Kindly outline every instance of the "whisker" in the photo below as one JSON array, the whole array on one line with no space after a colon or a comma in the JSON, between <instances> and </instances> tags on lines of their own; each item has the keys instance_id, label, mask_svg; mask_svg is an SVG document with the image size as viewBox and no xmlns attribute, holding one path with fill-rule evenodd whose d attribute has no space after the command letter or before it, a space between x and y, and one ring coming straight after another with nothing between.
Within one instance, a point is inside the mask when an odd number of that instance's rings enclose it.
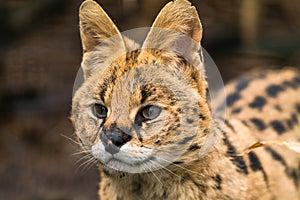
<instances>
[{"instance_id":1,"label":"whisker","mask_svg":"<svg viewBox=\"0 0 300 200\"><path fill-rule=\"evenodd\" d=\"M156 173L152 171L151 168L146 165L143 165L148 168L148 169L158 181L162 186L163 184L156 174L154 174ZM144 164L145 164L145 163L144 162ZM155 167L154 166L154 168L155 168Z\"/></svg>"},{"instance_id":2,"label":"whisker","mask_svg":"<svg viewBox=\"0 0 300 200\"><path fill-rule=\"evenodd\" d=\"M87 167L96 158L92 157L80 165L79 167L79 169L80 167L83 167L82 171L85 171ZM84 167L83 166L84 166Z\"/></svg>"},{"instance_id":3,"label":"whisker","mask_svg":"<svg viewBox=\"0 0 300 200\"><path fill-rule=\"evenodd\" d=\"M167 162L172 165L180 168L192 173L198 174L198 172L194 171L180 165L173 163L173 162L160 157L156 157L162 160Z\"/></svg>"},{"instance_id":4,"label":"whisker","mask_svg":"<svg viewBox=\"0 0 300 200\"><path fill-rule=\"evenodd\" d=\"M169 173L174 175L178 177L179 179L180 177L180 176L172 171L168 169L159 163L152 160L148 160L151 162L155 162L154 163L159 165L160 167L161 165L161 169L166 171L169 172Z\"/></svg>"},{"instance_id":5,"label":"whisker","mask_svg":"<svg viewBox=\"0 0 300 200\"><path fill-rule=\"evenodd\" d=\"M81 155L79 154L84 154L91 153L91 150L81 150L83 151L76 152L72 154L72 156Z\"/></svg>"},{"instance_id":6,"label":"whisker","mask_svg":"<svg viewBox=\"0 0 300 200\"><path fill-rule=\"evenodd\" d=\"M91 157L92 156L88 154L86 155L85 155L80 158L76 161L74 165L75 165L79 164L82 160L87 159Z\"/></svg>"},{"instance_id":7,"label":"whisker","mask_svg":"<svg viewBox=\"0 0 300 200\"><path fill-rule=\"evenodd\" d=\"M79 145L81 145L81 143L71 138L70 137L63 134L61 134L61 136L76 144Z\"/></svg>"}]
</instances>

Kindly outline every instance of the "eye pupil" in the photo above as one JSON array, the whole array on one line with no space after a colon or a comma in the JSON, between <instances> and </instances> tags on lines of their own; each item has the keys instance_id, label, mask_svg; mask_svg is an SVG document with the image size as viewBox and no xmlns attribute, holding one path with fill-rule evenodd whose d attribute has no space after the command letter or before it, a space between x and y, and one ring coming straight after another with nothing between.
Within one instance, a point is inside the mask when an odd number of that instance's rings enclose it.
<instances>
[{"instance_id":1,"label":"eye pupil","mask_svg":"<svg viewBox=\"0 0 300 200\"><path fill-rule=\"evenodd\" d=\"M143 108L141 113L143 118L146 120L150 120L154 119L158 117L161 111L161 108L160 108L156 106L148 106L144 108Z\"/></svg>"},{"instance_id":2,"label":"eye pupil","mask_svg":"<svg viewBox=\"0 0 300 200\"><path fill-rule=\"evenodd\" d=\"M102 119L107 117L107 108L104 106L100 104L94 104L93 108L93 112L94 114L97 118L101 118Z\"/></svg>"}]
</instances>

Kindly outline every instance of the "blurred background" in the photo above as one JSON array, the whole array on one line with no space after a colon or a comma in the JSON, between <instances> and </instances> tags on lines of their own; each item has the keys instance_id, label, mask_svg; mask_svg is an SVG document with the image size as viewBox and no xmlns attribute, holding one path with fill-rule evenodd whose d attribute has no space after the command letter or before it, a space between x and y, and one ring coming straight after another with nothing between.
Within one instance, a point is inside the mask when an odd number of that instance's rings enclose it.
<instances>
[{"instance_id":1,"label":"blurred background","mask_svg":"<svg viewBox=\"0 0 300 200\"><path fill-rule=\"evenodd\" d=\"M74 138L72 125L68 118L70 113L73 83L81 61L81 47L78 29L78 9L82 1L72 0L5 0L0 2L0 114L0 199L49 200L96 199L99 177L96 166L85 166L82 156L74 155L79 149L77 145L66 137ZM250 71L260 71L267 68L279 68L285 66L291 66L300 67L300 0L191 0L199 12L204 29L203 46L209 53L216 63L220 70L225 82ZM167 0L98 0L120 29L122 31L133 28L150 26L155 17Z\"/></svg>"}]
</instances>

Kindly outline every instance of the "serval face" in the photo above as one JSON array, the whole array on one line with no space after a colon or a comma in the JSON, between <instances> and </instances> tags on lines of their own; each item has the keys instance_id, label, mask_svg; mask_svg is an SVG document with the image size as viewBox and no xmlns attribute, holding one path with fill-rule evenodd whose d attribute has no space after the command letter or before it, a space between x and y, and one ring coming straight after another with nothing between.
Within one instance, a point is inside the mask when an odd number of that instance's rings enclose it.
<instances>
[{"instance_id":1,"label":"serval face","mask_svg":"<svg viewBox=\"0 0 300 200\"><path fill-rule=\"evenodd\" d=\"M133 173L138 173L157 170L174 162L189 162L197 157L197 151L187 151L192 148L200 149L201 145L205 140L211 124L210 110L206 101L206 92L207 86L204 76L203 64L199 56L201 35L202 31L198 15L194 7L188 6L186 1L178 1L178 5L167 5L157 18L141 47L133 41L121 35L113 23L100 6L93 1L86 1L80 8L80 23L82 43L84 53L82 64L85 79L83 84L77 91L73 99L72 113L77 136L83 148L105 167L117 171L123 171Z\"/></svg>"}]
</instances>

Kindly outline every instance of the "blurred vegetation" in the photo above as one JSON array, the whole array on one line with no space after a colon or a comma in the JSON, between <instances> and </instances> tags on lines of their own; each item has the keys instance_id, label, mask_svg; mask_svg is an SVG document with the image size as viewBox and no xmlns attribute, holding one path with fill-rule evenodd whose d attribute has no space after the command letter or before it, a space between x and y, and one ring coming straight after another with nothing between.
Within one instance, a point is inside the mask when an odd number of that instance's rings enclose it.
<instances>
[{"instance_id":1,"label":"blurred vegetation","mask_svg":"<svg viewBox=\"0 0 300 200\"><path fill-rule=\"evenodd\" d=\"M0 40L0 107L2 115L0 121L0 199L96 199L97 182L99 178L95 165L89 170L84 170L79 165L85 160L75 164L81 156L70 156L79 149L74 143L62 136L72 137L73 131L71 124L68 119L71 102L73 85L81 60L81 49L78 28L78 8L82 1L68 0L10 0L0 2L0 21L1 25ZM260 71L267 68L277 68L289 65L300 67L300 18L298 14L300 7L300 0L191 0L199 12L204 29L203 46L210 54L219 68L225 81L229 80L249 71ZM133 28L150 26L159 11L168 0L97 0L123 31Z\"/></svg>"}]
</instances>

